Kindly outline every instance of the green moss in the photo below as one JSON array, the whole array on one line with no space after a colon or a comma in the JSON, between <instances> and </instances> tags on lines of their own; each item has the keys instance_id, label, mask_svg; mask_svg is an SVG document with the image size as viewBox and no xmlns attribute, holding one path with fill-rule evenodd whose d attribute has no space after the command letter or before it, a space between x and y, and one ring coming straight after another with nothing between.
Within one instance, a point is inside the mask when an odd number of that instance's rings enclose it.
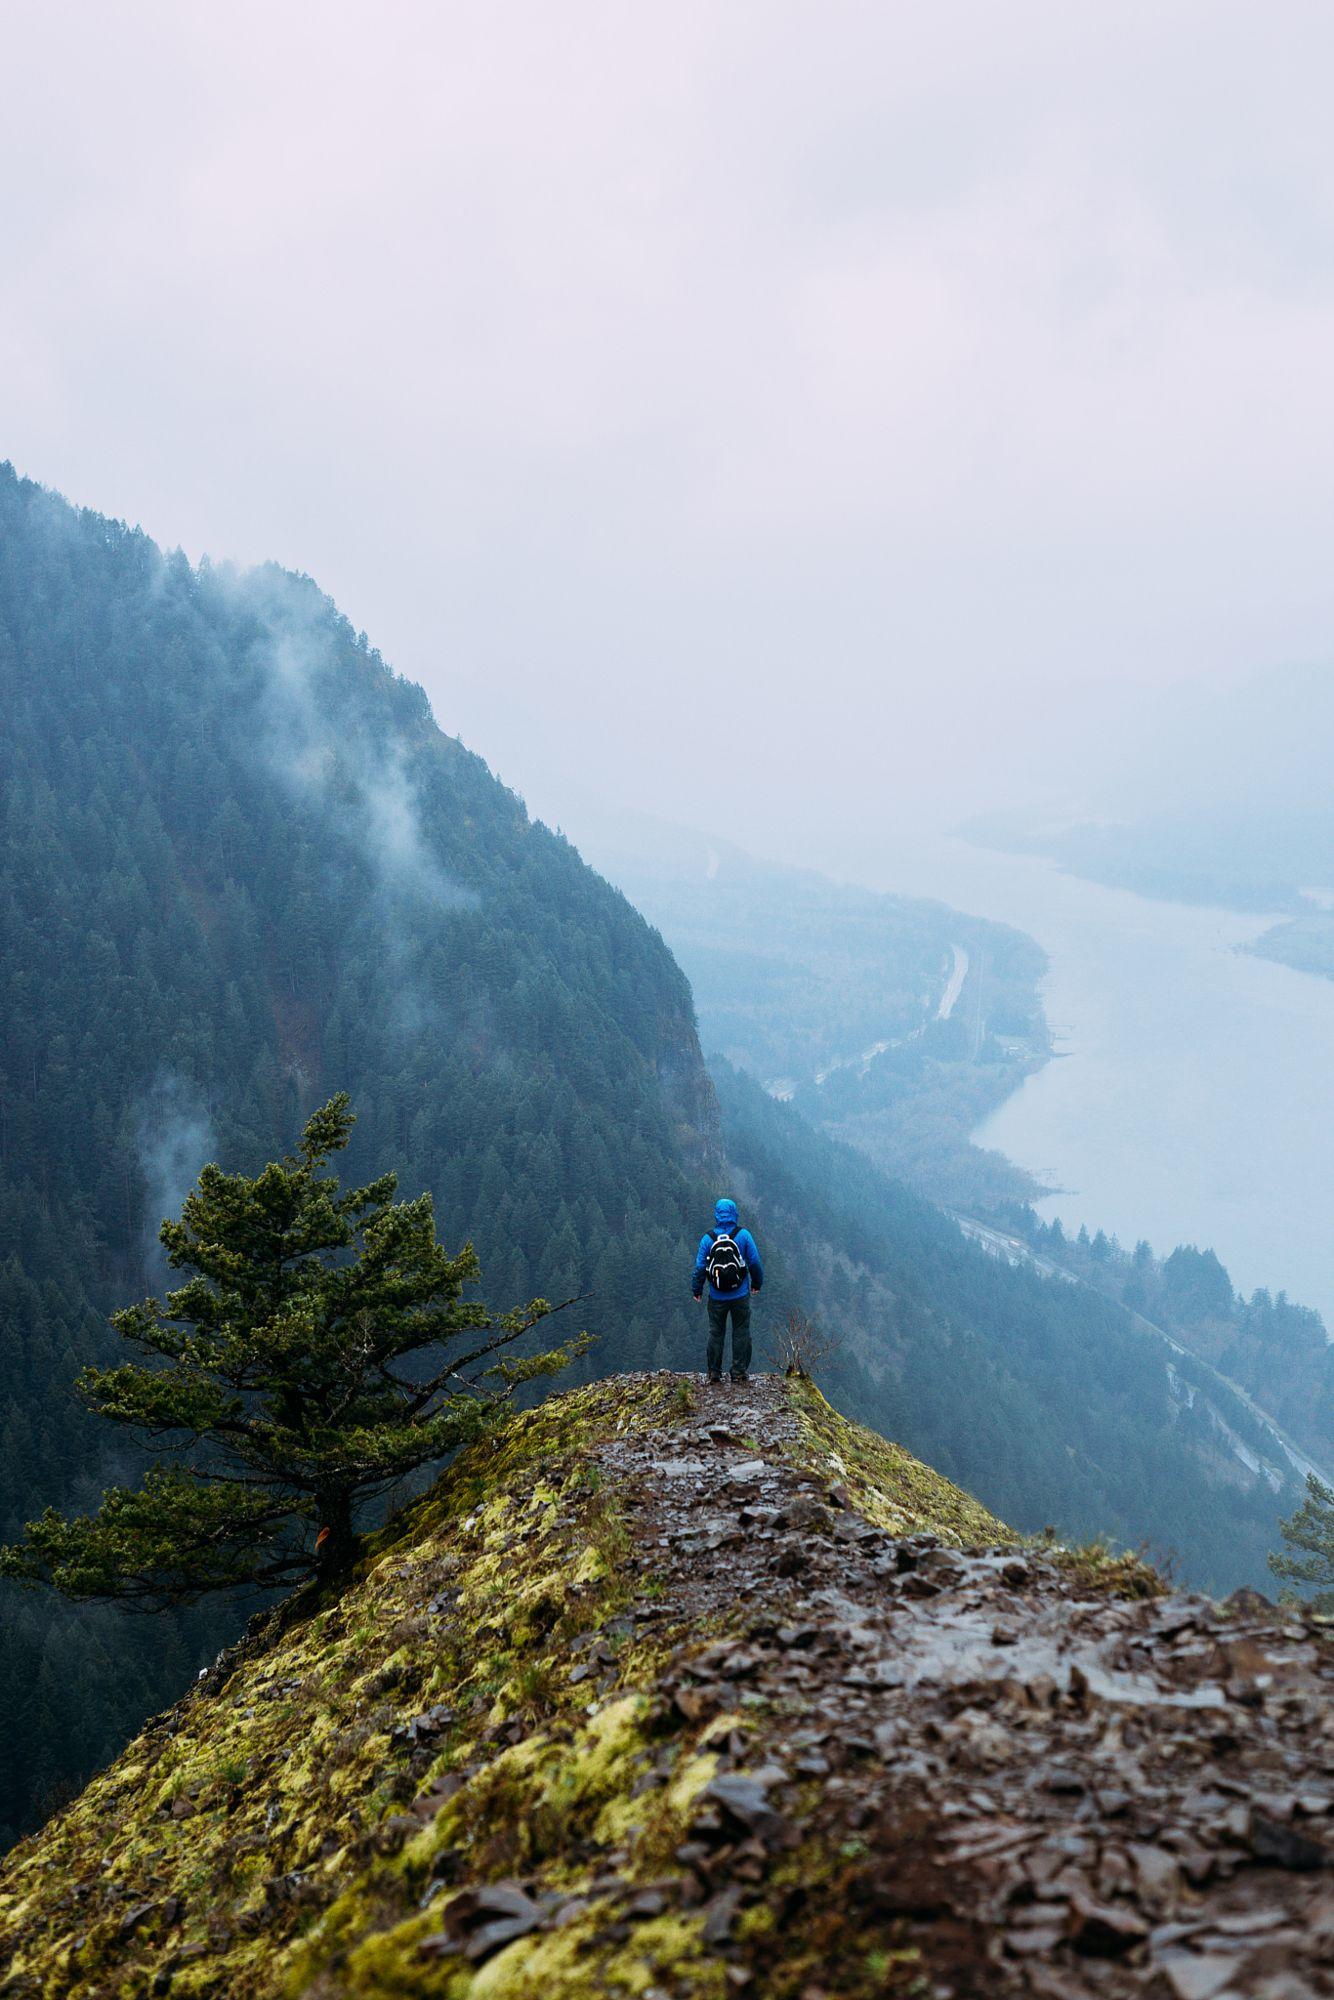
<instances>
[{"instance_id":1,"label":"green moss","mask_svg":"<svg viewBox=\"0 0 1334 2000\"><path fill-rule=\"evenodd\" d=\"M1019 1538L970 1495L915 1458L902 1447L839 1415L809 1380L794 1377L787 1387L800 1422L807 1448L803 1460L846 1491L853 1506L876 1525L897 1536L929 1530L953 1546L1014 1544Z\"/></svg>"},{"instance_id":2,"label":"green moss","mask_svg":"<svg viewBox=\"0 0 1334 2000\"><path fill-rule=\"evenodd\" d=\"M683 1821L687 1818L691 1807L717 1773L717 1757L711 1754L700 1754L687 1759L676 1771L665 1791L665 1802L669 1812ZM726 1718L730 1722L736 1718Z\"/></svg>"},{"instance_id":3,"label":"green moss","mask_svg":"<svg viewBox=\"0 0 1334 2000\"><path fill-rule=\"evenodd\" d=\"M605 1913L593 1909L562 1928L516 1940L474 1971L457 1959L433 1959L422 1954L421 1944L438 1929L438 1921L426 1913L365 1941L348 1955L343 1990L351 2000L512 2000L590 2000L590 1996L640 1996L665 1983L672 1992L688 1991L699 2000L721 2000L727 1989L724 1967L701 1937L701 1917L669 1914L638 1924L631 1939L619 1943L604 1938Z\"/></svg>"},{"instance_id":4,"label":"green moss","mask_svg":"<svg viewBox=\"0 0 1334 2000\"><path fill-rule=\"evenodd\" d=\"M750 1728L763 1755L763 1712L721 1715L704 1729L666 1720L655 1690L667 1652L683 1636L654 1625L606 1648L594 1677L570 1675L631 1596L660 1597L661 1583L639 1573L617 1493L590 1460L597 1446L632 1427L678 1424L693 1406L692 1387L669 1378L637 1378L573 1390L513 1419L465 1453L430 1493L368 1542L354 1579L337 1602L311 1592L276 1615L223 1676L156 1722L47 1829L15 1850L0 1874L0 1951L13 1953L8 1991L30 2000L138 2000L169 1972L171 2000L436 1996L444 2000L573 2000L662 1989L712 2000L727 1992L724 1963L701 1942L701 1915L681 1908L622 1927L612 1878L639 1885L672 1873L728 1732ZM929 1527L948 1541L1007 1540L1002 1523L903 1451L840 1418L810 1386L789 1385L802 1433L798 1462L845 1488L868 1517L899 1533ZM459 1889L512 1876L577 1902L567 1923L516 1941L481 1965L420 1950L441 1929ZM746 1916L746 1937L799 1963L805 1951L758 1907ZM851 1860L810 1851L800 1862L831 1897ZM125 1913L145 1903L151 1910L126 1928ZM789 1991L785 1967L765 1993Z\"/></svg>"},{"instance_id":5,"label":"green moss","mask_svg":"<svg viewBox=\"0 0 1334 2000\"><path fill-rule=\"evenodd\" d=\"M1144 1557L1133 1551L1117 1550L1108 1542L1101 1540L1073 1547L1059 1545L1044 1537L1035 1539L1033 1546L1050 1555L1069 1577L1074 1588L1083 1594L1114 1596L1135 1599L1153 1599L1167 1594L1168 1585L1158 1570Z\"/></svg>"}]
</instances>

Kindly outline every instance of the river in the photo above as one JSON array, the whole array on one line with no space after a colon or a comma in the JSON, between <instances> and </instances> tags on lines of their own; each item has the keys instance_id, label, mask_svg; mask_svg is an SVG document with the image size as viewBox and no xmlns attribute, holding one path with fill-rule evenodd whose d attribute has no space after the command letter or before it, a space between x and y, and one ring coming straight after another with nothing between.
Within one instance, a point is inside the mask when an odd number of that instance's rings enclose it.
<instances>
[{"instance_id":1,"label":"river","mask_svg":"<svg viewBox=\"0 0 1334 2000\"><path fill-rule=\"evenodd\" d=\"M1271 919L1153 901L1068 876L1041 859L994 854L954 840L928 840L894 849L876 862L876 887L931 897L1027 931L1051 959L1043 995L1058 1054L979 1128L977 1142L998 1149L1060 1191L1038 1205L1045 1217L1060 1216L1067 1230L1102 1227L1128 1244L1146 1237L1160 1254L1182 1241L1215 1248L1244 1293L1264 1284L1318 1310L1334 1326L1334 985L1240 951Z\"/></svg>"}]
</instances>

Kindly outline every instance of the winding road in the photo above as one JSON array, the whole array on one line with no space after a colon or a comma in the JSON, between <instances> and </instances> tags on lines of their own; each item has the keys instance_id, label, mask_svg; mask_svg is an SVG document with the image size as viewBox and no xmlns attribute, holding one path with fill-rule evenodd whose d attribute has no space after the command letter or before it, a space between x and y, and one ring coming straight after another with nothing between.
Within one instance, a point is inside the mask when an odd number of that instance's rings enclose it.
<instances>
[{"instance_id":1,"label":"winding road","mask_svg":"<svg viewBox=\"0 0 1334 2000\"><path fill-rule=\"evenodd\" d=\"M1176 1355L1187 1358L1217 1381L1221 1389L1242 1404L1269 1436L1292 1470L1304 1479L1312 1475L1327 1485L1334 1484L1334 1473L1316 1463L1260 1404L1237 1382L1185 1346L1162 1327L1133 1310L1128 1313L1134 1324L1166 1345ZM1015 1265L1024 1265L1047 1277L1092 1290L1080 1276L1033 1251L1021 1238L994 1229L956 1211L946 1210L965 1236L989 1253ZM1238 1458L1253 1470L1263 1470L1254 1462L1255 1454L1233 1433L1222 1414L1210 1403L1210 1407Z\"/></svg>"},{"instance_id":2,"label":"winding road","mask_svg":"<svg viewBox=\"0 0 1334 2000\"><path fill-rule=\"evenodd\" d=\"M951 947L952 957L952 969L937 1009L937 1019L943 1021L950 1019L961 992L969 970L969 953L962 947L954 943Z\"/></svg>"}]
</instances>

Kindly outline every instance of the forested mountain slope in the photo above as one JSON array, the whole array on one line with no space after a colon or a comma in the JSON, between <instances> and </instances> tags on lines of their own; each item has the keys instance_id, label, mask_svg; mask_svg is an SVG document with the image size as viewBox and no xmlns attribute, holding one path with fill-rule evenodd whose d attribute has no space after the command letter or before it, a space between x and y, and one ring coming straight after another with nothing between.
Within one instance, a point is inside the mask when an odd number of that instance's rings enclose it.
<instances>
[{"instance_id":1,"label":"forested mountain slope","mask_svg":"<svg viewBox=\"0 0 1334 2000\"><path fill-rule=\"evenodd\" d=\"M680 1267L703 1200L692 1177L719 1157L715 1107L697 1048L689 987L663 945L632 908L432 720L423 692L393 675L311 583L271 568L236 576L162 554L145 535L73 507L0 469L0 1288L0 1368L7 1390L0 1448L0 1536L10 1538L41 1504L88 1505L113 1467L68 1390L79 1365L107 1349L106 1311L160 1284L154 1231L207 1157L255 1167L286 1148L310 1105L345 1087L360 1113L350 1172L400 1169L406 1191L432 1187L445 1241L475 1240L494 1303L591 1292L580 1318L603 1336L602 1367L681 1358L697 1329ZM148 1707L179 1688L199 1658L200 1632L73 1613L6 1592L0 1634L0 1714L6 1743L0 1833L120 1744Z\"/></svg>"},{"instance_id":2,"label":"forested mountain slope","mask_svg":"<svg viewBox=\"0 0 1334 2000\"><path fill-rule=\"evenodd\" d=\"M1234 1291L1229 1274L1213 1250L1182 1244L1160 1260L1143 1240L1131 1252L1099 1230L1091 1238L1086 1228L1069 1238L1058 1223L1046 1224L1031 1215L1024 1232L1033 1249L1167 1332L1191 1352L1240 1386L1324 1466L1334 1465L1334 1351L1319 1313L1261 1287L1247 1299Z\"/></svg>"}]
</instances>

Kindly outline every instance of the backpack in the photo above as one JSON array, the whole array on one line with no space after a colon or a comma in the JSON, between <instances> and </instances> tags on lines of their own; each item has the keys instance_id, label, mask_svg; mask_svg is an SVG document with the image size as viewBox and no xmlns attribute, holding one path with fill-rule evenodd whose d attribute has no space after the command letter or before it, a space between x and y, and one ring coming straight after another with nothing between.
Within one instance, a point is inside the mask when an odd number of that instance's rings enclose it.
<instances>
[{"instance_id":1,"label":"backpack","mask_svg":"<svg viewBox=\"0 0 1334 2000\"><path fill-rule=\"evenodd\" d=\"M739 1290L747 1277L748 1268L744 1255L729 1233L716 1231L705 1261L705 1272L713 1289L720 1293L732 1293Z\"/></svg>"}]
</instances>

